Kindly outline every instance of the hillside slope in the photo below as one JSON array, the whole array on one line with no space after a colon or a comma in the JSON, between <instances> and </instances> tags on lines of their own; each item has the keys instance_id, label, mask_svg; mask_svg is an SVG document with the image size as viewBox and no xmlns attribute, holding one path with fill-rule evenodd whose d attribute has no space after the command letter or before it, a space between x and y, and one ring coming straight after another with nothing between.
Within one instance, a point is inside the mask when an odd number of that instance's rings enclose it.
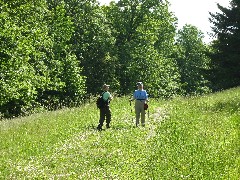
<instances>
[{"instance_id":1,"label":"hillside slope","mask_svg":"<svg viewBox=\"0 0 240 180\"><path fill-rule=\"evenodd\" d=\"M239 137L240 121L240 87L222 92L199 97L185 98L177 98L173 100L165 101L152 100L149 104L149 115L146 127L134 128L134 122L133 106L129 105L127 98L115 98L111 104L113 116L111 128L100 132L95 130L98 120L98 112L94 103L86 104L80 108L66 109L53 112L49 112L11 120L0 121L0 150L1 156L0 179L21 179L25 178L50 179L239 179L240 159L239 155L240 149Z\"/></svg>"}]
</instances>

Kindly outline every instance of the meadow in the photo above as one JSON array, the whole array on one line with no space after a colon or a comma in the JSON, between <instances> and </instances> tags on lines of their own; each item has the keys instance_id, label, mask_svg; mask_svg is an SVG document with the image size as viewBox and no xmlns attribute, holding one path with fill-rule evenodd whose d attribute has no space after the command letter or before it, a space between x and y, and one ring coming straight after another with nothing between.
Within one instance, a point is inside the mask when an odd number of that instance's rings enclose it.
<instances>
[{"instance_id":1,"label":"meadow","mask_svg":"<svg viewBox=\"0 0 240 180\"><path fill-rule=\"evenodd\" d=\"M30 116L0 121L0 134L1 138L0 145L0 179L125 179L217 179L224 179L239 180L240 154L240 141L239 137L240 123L240 87L229 90L197 97L180 97L169 100L150 99L145 127L134 127L134 107L129 104L128 97L114 98L111 104L112 114L111 128L98 132L96 128L99 116L94 100L79 107L35 114Z\"/></svg>"}]
</instances>

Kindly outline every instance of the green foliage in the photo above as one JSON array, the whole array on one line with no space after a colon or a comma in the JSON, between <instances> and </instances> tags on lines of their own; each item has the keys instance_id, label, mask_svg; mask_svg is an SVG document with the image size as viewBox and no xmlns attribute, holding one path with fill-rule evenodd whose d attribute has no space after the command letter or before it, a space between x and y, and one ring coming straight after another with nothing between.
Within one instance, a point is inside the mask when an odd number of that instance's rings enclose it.
<instances>
[{"instance_id":1,"label":"green foliage","mask_svg":"<svg viewBox=\"0 0 240 180\"><path fill-rule=\"evenodd\" d=\"M150 0L121 0L117 2L113 2L108 6L100 6L96 0L52 0L18 1L1 1L0 28L0 37L1 41L0 48L0 112L5 117L11 117L28 114L42 108L53 110L68 106L75 106L81 104L86 95L98 94L103 83L111 84L111 89L119 95L133 93L135 82L143 81L146 89L152 97L172 97L178 94L196 94L209 92L208 83L205 76L209 61L205 53L209 51L201 41L202 37L195 28L188 26L178 33L177 42L175 42L176 36L176 26L177 20L169 10L169 5L168 1Z\"/></svg>"},{"instance_id":2,"label":"green foliage","mask_svg":"<svg viewBox=\"0 0 240 180\"><path fill-rule=\"evenodd\" d=\"M42 44L42 37L47 36L46 29L47 31L46 24L43 20L44 18L43 14L47 13L40 2L31 5L31 3L25 4L21 4L15 7L16 2L12 4L11 3L4 5L1 14L1 33L0 37L5 43L1 43L1 60L0 64L1 74L1 86L0 84L1 92L1 98L0 105L1 113L3 113L7 116L18 115L25 112L25 108L29 108L37 96L37 89L44 87L44 77L36 72L36 69L32 65L33 59L41 57L43 53L37 48L40 44L44 46L46 42ZM40 23L35 23L37 19Z\"/></svg>"},{"instance_id":3,"label":"green foliage","mask_svg":"<svg viewBox=\"0 0 240 180\"><path fill-rule=\"evenodd\" d=\"M147 47L140 47L140 46L135 48L131 55L132 62L129 66L130 73L129 77L131 77L130 82L134 82L137 80L141 81L146 82L144 85L148 92L151 97L161 97L166 98L174 96L178 93L180 84L179 79L180 77L178 71L176 62L172 59L161 56L153 46Z\"/></svg>"},{"instance_id":4,"label":"green foliage","mask_svg":"<svg viewBox=\"0 0 240 180\"><path fill-rule=\"evenodd\" d=\"M80 72L83 70L79 67L78 63L79 63L75 56L71 55L67 55L67 56L64 62L64 68L62 74L63 79L62 79L65 84L64 91L67 95L68 100L79 103L82 101L85 94L85 77L80 75Z\"/></svg>"},{"instance_id":5,"label":"green foliage","mask_svg":"<svg viewBox=\"0 0 240 180\"><path fill-rule=\"evenodd\" d=\"M49 22L49 33L52 40L52 50L48 59L48 68L51 69L50 74L51 78L59 80L59 83L56 84L54 81L49 87L43 90L41 100L43 97L47 97L47 103L52 100L50 96L53 96L55 103L66 106L70 105L72 103L81 103L82 99L85 94L85 77L80 74L82 72L82 68L80 68L80 64L75 55L72 51L72 45L70 41L74 32L74 24L70 16L68 16L65 8L66 4L63 2L61 2L52 8L51 14L52 12L51 18Z\"/></svg>"},{"instance_id":6,"label":"green foliage","mask_svg":"<svg viewBox=\"0 0 240 180\"><path fill-rule=\"evenodd\" d=\"M203 40L202 34L196 27L189 25L185 25L181 31L180 29L177 35L175 56L176 57L181 77L181 81L183 94L201 94L206 93L210 91L209 86L209 82L206 78L206 72L209 68L210 59L206 55L208 51L207 46L203 43L202 38Z\"/></svg>"},{"instance_id":7,"label":"green foliage","mask_svg":"<svg viewBox=\"0 0 240 180\"><path fill-rule=\"evenodd\" d=\"M169 97L175 94L179 88L179 77L177 67L173 59L169 58L172 52L171 49L173 46L175 30L174 23L175 19L168 11L168 4L157 1L156 2L150 1L126 1L122 0L117 3L113 3L108 7L105 8L108 19L113 30L113 35L116 40L116 49L118 64L116 68L116 75L121 85L120 92L128 93L133 91L133 86L137 80L145 82L147 88L152 96L160 97L159 96Z\"/></svg>"},{"instance_id":8,"label":"green foliage","mask_svg":"<svg viewBox=\"0 0 240 180\"><path fill-rule=\"evenodd\" d=\"M181 98L165 101L153 98L149 103L150 116L146 120L146 127L133 128L133 115L127 97L115 98L111 104L113 116L111 128L100 132L94 130L98 122L98 112L94 101L79 108L64 109L52 112L48 112L11 120L4 120L0 122L1 151L0 162L0 179L100 179L238 179L240 162L239 151L240 103L240 88L200 97Z\"/></svg>"},{"instance_id":9,"label":"green foliage","mask_svg":"<svg viewBox=\"0 0 240 180\"><path fill-rule=\"evenodd\" d=\"M0 18L1 28L0 38L6 43L1 43L1 56L0 69L1 79L0 86L1 90L0 112L6 117L11 117L25 114L34 111L34 106L45 105L41 103L47 100L42 95L48 96L48 91L55 91L62 96L65 95L64 88L66 89L66 85L76 87L71 90L71 94L67 98L72 97L74 93L82 97L84 94L84 78L80 77L81 70L75 57L71 55L69 47L67 43L71 37L73 30L71 19L65 16L65 11L63 6L58 6L54 12L48 10L45 1L29 2L24 2L10 2L3 5ZM64 69L67 68L71 69L65 78ZM69 81L77 77L78 81Z\"/></svg>"},{"instance_id":10,"label":"green foliage","mask_svg":"<svg viewBox=\"0 0 240 180\"><path fill-rule=\"evenodd\" d=\"M240 22L239 18L240 14L240 4L239 0L233 0L229 2L231 6L228 8L222 6L218 4L219 13L210 13L211 17L210 21L211 21L213 25L212 29L214 33L214 36L218 38L212 43L212 48L215 50L211 57L212 59L212 73L211 75L215 90L224 89L231 87L240 86L240 63L239 59L240 59L239 53L240 45Z\"/></svg>"},{"instance_id":11,"label":"green foliage","mask_svg":"<svg viewBox=\"0 0 240 180\"><path fill-rule=\"evenodd\" d=\"M115 65L114 46L114 39L111 34L111 30L107 24L107 21L102 9L96 2L95 0L85 0L81 1L77 0L65 1L67 14L73 20L74 32L71 37L70 42L72 45L72 49L76 56L80 64L83 68L82 73L86 78L86 89L88 93L95 93L99 92L99 89L95 87L101 87L104 82L110 83L115 81L114 78L115 69L116 63Z\"/></svg>"}]
</instances>

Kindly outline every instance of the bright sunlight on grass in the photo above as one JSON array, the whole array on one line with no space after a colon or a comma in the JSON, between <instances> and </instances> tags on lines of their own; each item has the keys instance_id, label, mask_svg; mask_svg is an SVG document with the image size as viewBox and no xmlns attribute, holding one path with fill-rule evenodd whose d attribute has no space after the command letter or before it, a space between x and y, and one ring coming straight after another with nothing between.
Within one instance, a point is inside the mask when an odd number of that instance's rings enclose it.
<instances>
[{"instance_id":1,"label":"bright sunlight on grass","mask_svg":"<svg viewBox=\"0 0 240 180\"><path fill-rule=\"evenodd\" d=\"M240 142L239 138L240 120L240 88L230 90L200 97L181 98L165 101L151 99L149 113L146 127L134 128L134 115L131 111L132 106L130 106L127 98L115 98L111 105L113 116L111 128L100 132L95 130L98 123L98 111L93 102L78 108L66 109L34 115L27 117L0 121L1 148L0 169L0 179L219 179L239 179L240 155Z\"/></svg>"}]
</instances>

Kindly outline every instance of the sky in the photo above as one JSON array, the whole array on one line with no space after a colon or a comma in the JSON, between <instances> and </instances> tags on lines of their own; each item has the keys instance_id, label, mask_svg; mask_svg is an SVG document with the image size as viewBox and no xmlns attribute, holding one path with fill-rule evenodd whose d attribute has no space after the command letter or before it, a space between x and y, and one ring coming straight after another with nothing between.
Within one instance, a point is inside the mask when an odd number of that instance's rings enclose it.
<instances>
[{"instance_id":1,"label":"sky","mask_svg":"<svg viewBox=\"0 0 240 180\"><path fill-rule=\"evenodd\" d=\"M210 32L211 34L211 24L209 21L210 16L209 12L215 13L213 12L219 12L219 10L217 7L217 3L227 8L230 4L230 0L178 0L169 0L170 4L171 4L170 9L175 15L178 19L178 28L182 28L185 24L190 24L195 26L204 33L205 38L203 39L205 43L209 43L212 39L209 35ZM108 5L108 3L113 0L97 0L101 3L99 4L104 4Z\"/></svg>"}]
</instances>

